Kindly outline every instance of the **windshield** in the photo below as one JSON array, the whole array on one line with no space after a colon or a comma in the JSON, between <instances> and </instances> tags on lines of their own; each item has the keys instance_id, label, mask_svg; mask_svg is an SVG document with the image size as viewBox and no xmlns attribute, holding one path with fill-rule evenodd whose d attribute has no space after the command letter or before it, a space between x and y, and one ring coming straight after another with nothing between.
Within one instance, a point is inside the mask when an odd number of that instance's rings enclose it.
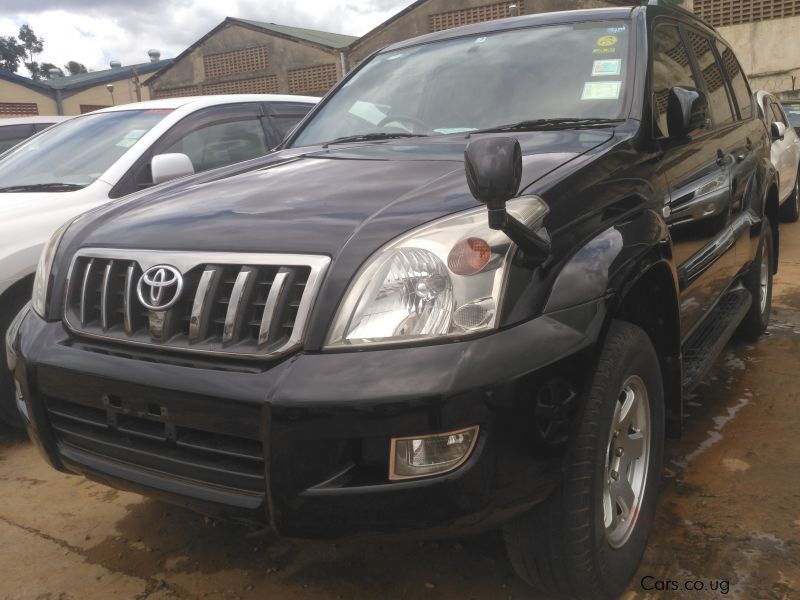
<instances>
[{"instance_id":1,"label":"windshield","mask_svg":"<svg viewBox=\"0 0 800 600\"><path fill-rule=\"evenodd\" d=\"M628 80L628 49L630 28L627 22L604 21L554 25L457 38L381 53L366 65L335 93L293 141L292 146L315 145L353 136L440 135L489 129L525 121L545 119L617 119L622 116Z\"/></svg>"},{"instance_id":2,"label":"windshield","mask_svg":"<svg viewBox=\"0 0 800 600\"><path fill-rule=\"evenodd\" d=\"M0 191L69 191L87 186L96 180L146 133L172 110L131 110L125 111L92 114L70 120L45 131L0 159Z\"/></svg>"},{"instance_id":3,"label":"windshield","mask_svg":"<svg viewBox=\"0 0 800 600\"><path fill-rule=\"evenodd\" d=\"M786 114L792 127L796 128L800 127L800 103L784 103L783 107Z\"/></svg>"}]
</instances>

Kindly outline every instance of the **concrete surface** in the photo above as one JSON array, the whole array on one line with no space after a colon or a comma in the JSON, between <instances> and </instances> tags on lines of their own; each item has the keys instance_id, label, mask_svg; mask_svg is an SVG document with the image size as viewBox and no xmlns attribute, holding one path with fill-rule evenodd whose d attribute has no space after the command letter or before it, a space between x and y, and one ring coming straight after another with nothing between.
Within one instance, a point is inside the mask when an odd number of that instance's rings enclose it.
<instances>
[{"instance_id":1,"label":"concrete surface","mask_svg":"<svg viewBox=\"0 0 800 600\"><path fill-rule=\"evenodd\" d=\"M527 598L534 597L513 574L498 535L491 534L456 542L424 543L377 540L324 543L276 539L268 533L208 519L200 515L49 470L28 441L3 430L0 434L0 598L51 600L209 598L219 599L250 598ZM773 320L768 335L755 345L731 344L691 399L684 438L669 443L659 508L645 560L624 599L691 598L800 599L800 391L800 224L782 227L782 265L775 287ZM687 585L706 589L687 592Z\"/></svg>"}]
</instances>

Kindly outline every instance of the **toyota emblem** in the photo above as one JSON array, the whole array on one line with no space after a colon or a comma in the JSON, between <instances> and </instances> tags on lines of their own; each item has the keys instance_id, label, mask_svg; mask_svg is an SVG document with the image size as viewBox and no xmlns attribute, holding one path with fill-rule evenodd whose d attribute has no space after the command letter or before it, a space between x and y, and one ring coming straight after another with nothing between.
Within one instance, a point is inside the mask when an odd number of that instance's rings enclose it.
<instances>
[{"instance_id":1,"label":"toyota emblem","mask_svg":"<svg viewBox=\"0 0 800 600\"><path fill-rule=\"evenodd\" d=\"M139 300L144 307L153 311L165 311L174 306L180 298L183 288L183 278L181 274L176 268L166 265L157 265L146 270L139 279L137 287L137 293Z\"/></svg>"}]
</instances>

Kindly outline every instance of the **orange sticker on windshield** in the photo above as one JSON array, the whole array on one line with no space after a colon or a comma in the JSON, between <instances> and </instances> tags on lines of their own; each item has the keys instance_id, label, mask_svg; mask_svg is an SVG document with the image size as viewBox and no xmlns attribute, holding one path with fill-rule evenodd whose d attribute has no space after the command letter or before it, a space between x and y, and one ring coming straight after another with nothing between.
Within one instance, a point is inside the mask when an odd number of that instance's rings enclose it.
<instances>
[{"instance_id":1,"label":"orange sticker on windshield","mask_svg":"<svg viewBox=\"0 0 800 600\"><path fill-rule=\"evenodd\" d=\"M601 47L609 47L614 46L618 43L618 38L613 35L601 36L597 41L597 45Z\"/></svg>"}]
</instances>

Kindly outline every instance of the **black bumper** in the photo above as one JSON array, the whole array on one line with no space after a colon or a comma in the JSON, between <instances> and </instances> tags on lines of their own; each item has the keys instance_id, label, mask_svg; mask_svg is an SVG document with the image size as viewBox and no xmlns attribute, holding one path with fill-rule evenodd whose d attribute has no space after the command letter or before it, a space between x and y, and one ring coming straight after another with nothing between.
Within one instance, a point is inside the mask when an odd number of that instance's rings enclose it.
<instances>
[{"instance_id":1,"label":"black bumper","mask_svg":"<svg viewBox=\"0 0 800 600\"><path fill-rule=\"evenodd\" d=\"M301 353L276 364L258 366L197 360L175 355L139 354L123 346L91 344L70 336L60 323L46 322L29 312L13 345L18 359L15 374L23 394L29 434L54 468L207 512L269 523L282 534L300 537L336 537L363 533L426 530L439 534L466 533L495 527L544 498L558 481L565 444L534 443L528 425L530 392L555 365L578 369L578 356L594 346L604 319L602 301L541 317L509 329L468 341L411 348L317 354ZM446 475L391 483L388 479L390 438L446 432L479 424L479 440L465 465Z\"/></svg>"}]
</instances>

